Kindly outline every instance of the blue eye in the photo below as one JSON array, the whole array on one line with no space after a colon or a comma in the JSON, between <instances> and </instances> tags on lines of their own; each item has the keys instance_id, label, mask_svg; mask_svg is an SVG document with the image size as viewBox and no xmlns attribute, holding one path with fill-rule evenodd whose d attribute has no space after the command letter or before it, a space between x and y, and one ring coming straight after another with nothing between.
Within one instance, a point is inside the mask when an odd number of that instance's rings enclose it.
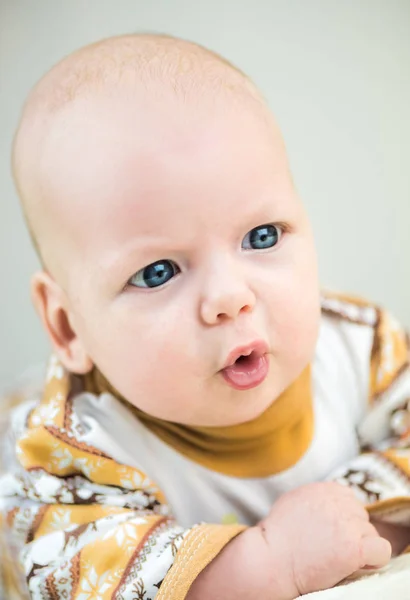
<instances>
[{"instance_id":1,"label":"blue eye","mask_svg":"<svg viewBox=\"0 0 410 600\"><path fill-rule=\"evenodd\" d=\"M262 225L251 230L245 237L242 243L242 248L247 249L254 249L256 250L272 248L277 244L281 237L282 231L280 227L273 225Z\"/></svg>"},{"instance_id":2,"label":"blue eye","mask_svg":"<svg viewBox=\"0 0 410 600\"><path fill-rule=\"evenodd\" d=\"M132 276L128 283L136 287L143 288L153 288L161 286L167 282L180 272L179 267L173 262L169 260L159 260L142 269Z\"/></svg>"}]
</instances>

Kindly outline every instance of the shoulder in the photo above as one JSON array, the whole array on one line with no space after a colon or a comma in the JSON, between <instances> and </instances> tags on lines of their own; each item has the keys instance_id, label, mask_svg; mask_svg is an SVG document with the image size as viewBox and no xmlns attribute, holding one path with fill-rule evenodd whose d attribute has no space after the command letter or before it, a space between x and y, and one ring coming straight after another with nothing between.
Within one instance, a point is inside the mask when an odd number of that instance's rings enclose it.
<instances>
[{"instance_id":1,"label":"shoulder","mask_svg":"<svg viewBox=\"0 0 410 600\"><path fill-rule=\"evenodd\" d=\"M390 312L378 304L357 296L327 291L323 291L321 298L321 333L319 339L319 346L324 344L330 354L340 353L349 356L352 368L361 371L368 382L368 389L370 400L374 399L389 388L400 374L409 364L409 336L406 330Z\"/></svg>"},{"instance_id":2,"label":"shoulder","mask_svg":"<svg viewBox=\"0 0 410 600\"><path fill-rule=\"evenodd\" d=\"M379 320L382 309L375 303L373 303L361 297L327 290L323 290L321 294L321 304L322 316L344 322L366 327L375 328Z\"/></svg>"},{"instance_id":3,"label":"shoulder","mask_svg":"<svg viewBox=\"0 0 410 600\"><path fill-rule=\"evenodd\" d=\"M318 351L325 346L327 355L333 358L337 355L347 355L352 363L352 367L361 363L368 366L370 362L376 333L381 317L381 309L375 304L358 297L327 291L321 293L321 318Z\"/></svg>"}]
</instances>

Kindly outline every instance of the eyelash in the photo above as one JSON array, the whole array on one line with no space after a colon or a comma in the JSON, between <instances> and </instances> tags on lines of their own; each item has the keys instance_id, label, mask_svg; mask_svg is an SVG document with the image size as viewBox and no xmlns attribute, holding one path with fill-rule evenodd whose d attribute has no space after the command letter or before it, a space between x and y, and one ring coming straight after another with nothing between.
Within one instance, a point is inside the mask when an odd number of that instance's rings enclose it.
<instances>
[{"instance_id":1,"label":"eyelash","mask_svg":"<svg viewBox=\"0 0 410 600\"><path fill-rule=\"evenodd\" d=\"M159 288L165 288L169 282L176 278L181 272L181 270L177 264L170 259L161 259L149 264L135 272L126 283L122 291L124 291L130 288L148 291L151 290L155 290ZM290 227L284 223L263 223L265 224L258 225L249 230L246 235L242 238L241 249L246 252L266 253L270 250L275 250L279 246L284 235L290 231ZM179 271L164 283L157 286L137 286L129 282L139 273L142 272L149 267L161 262L169 262L175 264L178 270ZM246 237L250 235L254 231L265 227L275 227L280 232L278 241L273 246L266 248L242 248L242 244Z\"/></svg>"},{"instance_id":2,"label":"eyelash","mask_svg":"<svg viewBox=\"0 0 410 600\"><path fill-rule=\"evenodd\" d=\"M246 234L242 240L241 249L247 252L252 252L265 253L269 250L276 249L280 242L285 232L284 227L277 223L268 223L266 224L259 225L253 228ZM253 231L269 227L274 227L279 233L277 242L274 245L267 248L244 248L242 245L245 239L252 234Z\"/></svg>"}]
</instances>

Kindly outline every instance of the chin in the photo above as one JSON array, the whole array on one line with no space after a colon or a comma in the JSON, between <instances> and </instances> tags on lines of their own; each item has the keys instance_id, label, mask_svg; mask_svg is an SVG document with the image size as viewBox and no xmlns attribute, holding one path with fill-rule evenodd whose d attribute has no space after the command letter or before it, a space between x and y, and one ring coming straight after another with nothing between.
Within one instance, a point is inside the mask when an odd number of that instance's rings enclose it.
<instances>
[{"instance_id":1,"label":"chin","mask_svg":"<svg viewBox=\"0 0 410 600\"><path fill-rule=\"evenodd\" d=\"M253 403L251 402L249 406L243 407L240 415L236 414L234 420L233 418L227 426L231 426L240 425L252 421L260 417L275 401L280 394L273 393L270 387L270 392L268 396L264 395L263 399L259 398Z\"/></svg>"}]
</instances>

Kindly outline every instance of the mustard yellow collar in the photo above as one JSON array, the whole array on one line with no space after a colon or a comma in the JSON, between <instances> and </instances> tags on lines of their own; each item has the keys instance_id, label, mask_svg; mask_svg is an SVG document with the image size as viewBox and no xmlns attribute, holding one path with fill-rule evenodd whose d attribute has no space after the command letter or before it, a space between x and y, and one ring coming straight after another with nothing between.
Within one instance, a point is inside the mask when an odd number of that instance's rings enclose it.
<instances>
[{"instance_id":1,"label":"mustard yellow collar","mask_svg":"<svg viewBox=\"0 0 410 600\"><path fill-rule=\"evenodd\" d=\"M141 411L130 404L117 392L97 369L84 376L83 381L85 390L96 394L108 392L120 399L138 418L147 428L164 442L189 459L211 470L232 476L243 478L258 478L276 474L293 466L306 452L313 437L314 423L310 368L308 367L290 387L270 405L268 409L254 420L239 425L227 427L193 427L160 420Z\"/></svg>"}]
</instances>

